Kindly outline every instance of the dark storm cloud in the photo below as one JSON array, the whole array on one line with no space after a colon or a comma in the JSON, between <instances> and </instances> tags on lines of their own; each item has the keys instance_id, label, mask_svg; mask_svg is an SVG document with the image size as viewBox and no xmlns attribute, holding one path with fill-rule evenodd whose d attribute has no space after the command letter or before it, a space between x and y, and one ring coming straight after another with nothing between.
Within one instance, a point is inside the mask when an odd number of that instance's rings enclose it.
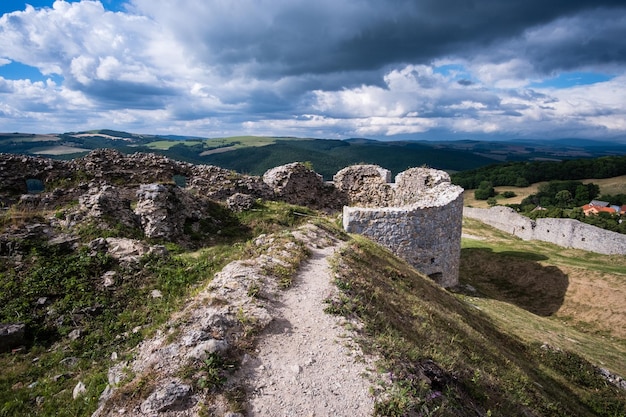
<instances>
[{"instance_id":1,"label":"dark storm cloud","mask_svg":"<svg viewBox=\"0 0 626 417\"><path fill-rule=\"evenodd\" d=\"M191 52L198 59L210 63L218 62L226 72L237 66L245 66L257 76L270 77L308 73L322 73L361 70L376 70L392 64L411 62L428 62L442 56L471 57L479 51L523 36L526 30L551 23L564 16L592 26L596 32L587 47L581 46L580 31L572 31L569 37L555 40L534 53L520 48L515 53L535 57L542 68L556 67L557 59L551 64L545 63L556 52L565 58L565 63L582 58L603 62L625 61L626 57L623 51L624 19L626 12L623 1L609 0L592 1L486 0L477 1L457 0L399 0L391 3L386 1L305 2L299 1L252 5L248 16L221 14L218 6L207 2L203 7L191 1L189 8L199 6L190 17L185 6L160 7L159 20L169 19L177 29L177 33L190 41ZM207 21L204 26L189 24L188 19ZM152 12L146 2L146 13Z\"/></svg>"},{"instance_id":2,"label":"dark storm cloud","mask_svg":"<svg viewBox=\"0 0 626 417\"><path fill-rule=\"evenodd\" d=\"M68 2L57 0L51 8L26 10L0 16L0 122L4 126L32 125L38 120L61 131L107 127L201 135L255 134L342 137L376 137L419 134L507 134L545 137L545 131L552 136L578 129L582 134L626 135L624 92L626 88L626 5L623 0L391 0L184 0L130 0L114 14L98 1ZM36 69L34 75L8 76L11 62Z\"/></svg>"}]
</instances>

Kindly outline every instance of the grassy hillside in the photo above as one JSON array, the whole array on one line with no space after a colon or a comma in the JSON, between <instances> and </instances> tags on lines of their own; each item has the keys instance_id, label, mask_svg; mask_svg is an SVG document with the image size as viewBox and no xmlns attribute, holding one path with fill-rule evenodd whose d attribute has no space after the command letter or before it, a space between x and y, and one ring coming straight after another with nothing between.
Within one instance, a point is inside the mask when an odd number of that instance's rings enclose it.
<instances>
[{"instance_id":1,"label":"grassy hillside","mask_svg":"<svg viewBox=\"0 0 626 417\"><path fill-rule=\"evenodd\" d=\"M565 250L554 246L519 241L476 222L464 223L464 231L475 238L464 239L461 272L461 282L477 290L454 295L439 288L379 247L360 237L355 237L336 260L337 284L342 291L341 295L329 301L329 311L363 320L361 343L366 351L377 353L384 358L379 367L388 375L388 399L377 406L378 415L507 416L621 416L626 414L626 395L602 379L594 365L605 367L616 373L625 374L626 336L621 325L626 317L623 300L626 295L626 259Z\"/></svg>"},{"instance_id":2,"label":"grassy hillside","mask_svg":"<svg viewBox=\"0 0 626 417\"><path fill-rule=\"evenodd\" d=\"M408 168L425 165L440 169L452 171L465 170L492 163L492 159L465 151L449 149L440 149L435 146L412 142L343 141L320 139L280 139L273 143L262 146L236 148L229 152L206 154L203 158L204 163L216 165L226 168L259 176L268 169L291 162L311 162L315 171L321 174L327 179L331 179L336 172L349 165L360 163L377 164L392 171L394 175Z\"/></svg>"},{"instance_id":3,"label":"grassy hillside","mask_svg":"<svg viewBox=\"0 0 626 417\"><path fill-rule=\"evenodd\" d=\"M543 243L519 241L478 222L466 221L464 231L469 237L463 240L461 281L477 290L460 293L445 291L379 246L359 236L352 236L333 262L339 294L327 300L327 312L359 319L359 342L365 350L378 355L380 401L376 407L376 415L493 416L619 416L626 415L626 395L599 377L594 364L625 376L626 335L622 324L626 318L626 259L567 250ZM213 272L232 259L250 255L250 241L255 235L287 229L310 218L295 214L313 212L279 203L268 203L237 215L238 232L192 253L168 243L175 254L167 258L145 256L139 269L125 270L107 257L92 257L87 250L74 252L35 241L28 255L19 260L19 269L5 261L0 269L2 322L31 317L33 332L25 349L0 354L0 416L90 416L106 383L111 354L129 359L137 342L153 334L183 303L196 286L211 280ZM0 227L10 227L20 222L39 221L56 213L26 213L9 210L2 213ZM94 278L109 268L134 278L122 281L115 293L102 288ZM81 235L84 244L99 236L121 233L86 225ZM87 393L79 400L72 400L72 390L79 380L85 382ZM329 230L337 229L333 220L320 215L315 221ZM74 341L67 334L78 322L84 332ZM162 292L162 299L148 296L154 288ZM40 297L48 297L39 308Z\"/></svg>"}]
</instances>

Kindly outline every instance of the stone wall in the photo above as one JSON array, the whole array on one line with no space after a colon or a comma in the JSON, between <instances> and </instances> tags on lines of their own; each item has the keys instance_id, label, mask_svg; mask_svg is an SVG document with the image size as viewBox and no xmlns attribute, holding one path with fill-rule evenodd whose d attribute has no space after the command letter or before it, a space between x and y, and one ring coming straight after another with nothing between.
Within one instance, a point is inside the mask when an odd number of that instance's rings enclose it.
<instances>
[{"instance_id":1,"label":"stone wall","mask_svg":"<svg viewBox=\"0 0 626 417\"><path fill-rule=\"evenodd\" d=\"M302 163L292 163L268 170L262 177L245 175L214 166L183 163L160 155L141 153L126 155L112 149L99 149L72 161L61 161L17 155L0 154L0 203L7 205L29 201L32 208L55 209L77 198L86 216L116 218L129 227L142 227L147 236L168 239L181 235L183 227L194 229L197 223L207 224L211 217L201 208L211 201L222 201L233 207L251 207L256 199L279 200L330 212L344 209L344 225L348 231L363 234L382 244L445 287L456 285L458 280L462 215L462 188L450 184L450 178L444 171L416 167L397 175L395 183L391 183L391 172L376 165L362 165L345 168L336 174L332 183L325 183L321 176ZM24 197L29 179L38 179L54 191ZM173 184L176 176L185 177L185 190ZM184 200L185 213L174 208ZM134 213L129 209L132 200L137 208Z\"/></svg>"},{"instance_id":2,"label":"stone wall","mask_svg":"<svg viewBox=\"0 0 626 417\"><path fill-rule=\"evenodd\" d=\"M388 182L390 176L388 171L374 165L363 165L345 168L334 177L336 187L348 193L350 205L343 208L343 224L346 231L365 235L406 260L419 271L427 275L443 287L450 287L458 284L463 202L463 189L450 183L449 175L442 171L425 168L414 168L399 174L395 183Z\"/></svg>"},{"instance_id":3,"label":"stone wall","mask_svg":"<svg viewBox=\"0 0 626 417\"><path fill-rule=\"evenodd\" d=\"M519 214L509 207L497 206L489 209L470 208L466 207L463 212L464 216L479 220L489 225L516 236L524 240L539 240L565 247L579 249L604 254L626 254L626 235L609 231L571 219L540 218L535 221Z\"/></svg>"},{"instance_id":4,"label":"stone wall","mask_svg":"<svg viewBox=\"0 0 626 417\"><path fill-rule=\"evenodd\" d=\"M233 171L210 165L197 165L173 160L163 156L149 153L137 153L126 155L111 149L100 149L91 152L84 157L69 161L62 161L28 156L8 154L0 154L0 203L6 204L16 201L22 195L28 193L27 180L35 179L41 181L44 186L53 187L70 188L79 184L97 183L114 185L126 188L136 188L143 184L162 183L173 183L176 176L185 178L186 189L213 200L224 201L236 194L243 194L253 198L272 199L280 199L294 204L305 205L316 208L340 210L345 201L341 194L332 186L324 183L321 176L298 162L269 170L263 177L240 174Z\"/></svg>"}]
</instances>

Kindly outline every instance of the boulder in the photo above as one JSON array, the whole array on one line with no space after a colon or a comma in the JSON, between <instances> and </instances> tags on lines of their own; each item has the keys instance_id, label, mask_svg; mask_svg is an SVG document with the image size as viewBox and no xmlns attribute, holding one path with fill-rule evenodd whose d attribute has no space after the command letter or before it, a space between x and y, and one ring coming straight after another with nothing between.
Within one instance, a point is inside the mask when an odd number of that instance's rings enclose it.
<instances>
[{"instance_id":1,"label":"boulder","mask_svg":"<svg viewBox=\"0 0 626 417\"><path fill-rule=\"evenodd\" d=\"M185 405L192 393L192 389L191 386L181 383L177 380L171 380L170 382L159 387L141 404L141 412L145 414L159 413L171 410L175 410L186 409Z\"/></svg>"},{"instance_id":2,"label":"boulder","mask_svg":"<svg viewBox=\"0 0 626 417\"><path fill-rule=\"evenodd\" d=\"M14 348L18 347L24 344L25 338L25 324L15 323L17 324L0 324L0 352L4 352L9 351Z\"/></svg>"}]
</instances>

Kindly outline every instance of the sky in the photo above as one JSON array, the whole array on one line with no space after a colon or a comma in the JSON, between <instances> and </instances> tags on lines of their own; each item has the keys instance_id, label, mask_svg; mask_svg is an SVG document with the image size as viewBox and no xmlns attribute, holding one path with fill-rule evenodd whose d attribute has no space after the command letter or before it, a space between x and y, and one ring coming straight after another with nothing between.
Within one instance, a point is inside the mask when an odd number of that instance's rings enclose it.
<instances>
[{"instance_id":1,"label":"sky","mask_svg":"<svg viewBox=\"0 0 626 417\"><path fill-rule=\"evenodd\" d=\"M56 133L106 128L137 133L191 135L206 137L249 135L337 138L361 137L384 140L521 139L583 138L626 142L626 3L622 0L183 0L20 1L0 0L0 132Z\"/></svg>"}]
</instances>

